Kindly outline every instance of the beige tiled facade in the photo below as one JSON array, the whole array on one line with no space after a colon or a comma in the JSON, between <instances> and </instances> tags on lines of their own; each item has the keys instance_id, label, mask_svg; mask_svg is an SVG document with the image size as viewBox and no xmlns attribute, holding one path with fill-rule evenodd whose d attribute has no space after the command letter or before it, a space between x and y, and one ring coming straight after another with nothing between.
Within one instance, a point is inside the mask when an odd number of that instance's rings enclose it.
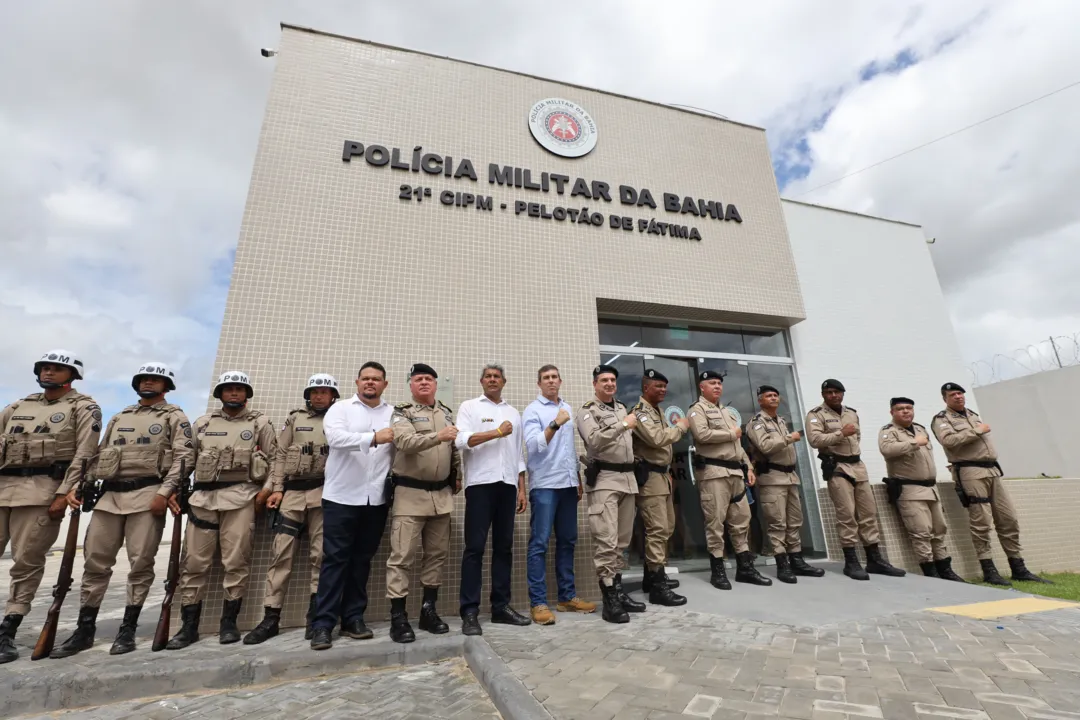
<instances>
[{"instance_id":1,"label":"beige tiled facade","mask_svg":"<svg viewBox=\"0 0 1080 720\"><path fill-rule=\"evenodd\" d=\"M440 374L440 397L453 407L480 394L479 375L484 362L500 362L507 369L506 399L522 410L536 395L535 370L550 361L562 370L564 397L577 406L591 396L591 368L598 362L597 306L651 308L668 317L783 328L805 316L764 130L677 109L480 66L285 26L258 146L214 373L237 367L249 373L255 388L254 406L270 415L278 428L312 372L331 372L349 393L360 364L372 358L388 367L390 402L408 400L406 370L412 362L429 362ZM598 146L582 159L566 159L543 150L530 134L526 118L534 102L553 96L580 103L597 123ZM472 161L478 181L374 166L359 157L342 161L345 141L400 149L403 162L410 162L413 148ZM569 176L565 195L489 184L489 163ZM662 193L735 205L743 222L665 212ZM446 616L456 616L464 498L458 502L441 606ZM601 227L514 214L515 200L603 213ZM248 627L257 619L270 542L261 525L243 619ZM597 596L587 524L581 515L577 561L578 593ZM519 518L515 540L513 598L520 610L529 606L524 579L527 514ZM701 241L637 231L638 218L697 227ZM492 211L443 206L437 198L444 189L492 197ZM371 618L385 617L385 541L371 581ZM570 196L570 186L577 177L609 184L614 201ZM286 618L295 623L306 607L307 585L297 573L288 594ZM659 209L622 205L617 194L620 185L650 189ZM221 593L216 576L203 627L215 628ZM431 188L420 202L398 198L401 184ZM630 232L608 226L611 214L635 219Z\"/></svg>"}]
</instances>

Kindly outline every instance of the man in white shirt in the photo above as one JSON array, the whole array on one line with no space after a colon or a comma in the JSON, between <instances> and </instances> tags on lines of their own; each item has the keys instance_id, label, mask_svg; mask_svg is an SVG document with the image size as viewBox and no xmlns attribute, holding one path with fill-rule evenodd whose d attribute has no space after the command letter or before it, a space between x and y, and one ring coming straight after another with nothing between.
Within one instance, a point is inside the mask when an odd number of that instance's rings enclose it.
<instances>
[{"instance_id":1,"label":"man in white shirt","mask_svg":"<svg viewBox=\"0 0 1080 720\"><path fill-rule=\"evenodd\" d=\"M483 370L481 380L484 394L460 405L457 415L458 434L454 442L461 452L464 471L466 504L464 537L465 547L462 559L460 602L463 635L482 635L482 630L478 618L482 580L484 551L490 529L492 534L491 589L490 597L492 622L518 626L530 625L531 621L510 608L512 551L515 513L523 513L526 507L525 464L522 449L521 417L518 411L501 398L506 381L503 367L489 363Z\"/></svg>"},{"instance_id":2,"label":"man in white shirt","mask_svg":"<svg viewBox=\"0 0 1080 720\"><path fill-rule=\"evenodd\" d=\"M378 550L387 519L386 480L391 467L393 431L389 426L393 408L381 399L387 385L385 369L377 362L369 361L362 366L356 381L357 393L350 399L332 404L324 419L324 432L330 449L326 464L322 498L323 518L323 554L312 631L311 647L317 651L332 647L331 632L339 617L343 620L343 634L355 639L367 639L374 636L362 619L367 606L367 585L372 559Z\"/></svg>"}]
</instances>

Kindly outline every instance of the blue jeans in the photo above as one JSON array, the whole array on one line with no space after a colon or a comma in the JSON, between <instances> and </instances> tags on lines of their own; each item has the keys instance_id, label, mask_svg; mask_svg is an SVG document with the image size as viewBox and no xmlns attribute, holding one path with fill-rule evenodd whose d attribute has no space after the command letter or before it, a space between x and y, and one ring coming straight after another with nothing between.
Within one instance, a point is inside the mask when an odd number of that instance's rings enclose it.
<instances>
[{"instance_id":1,"label":"blue jeans","mask_svg":"<svg viewBox=\"0 0 1080 720\"><path fill-rule=\"evenodd\" d=\"M546 571L546 557L551 531L554 526L556 538L556 571L558 590L558 601L565 602L576 597L574 578L574 549L577 538L578 523L577 512L578 496L576 487L555 489L530 489L531 519L531 529L527 555L527 576L531 606L547 604Z\"/></svg>"}]
</instances>

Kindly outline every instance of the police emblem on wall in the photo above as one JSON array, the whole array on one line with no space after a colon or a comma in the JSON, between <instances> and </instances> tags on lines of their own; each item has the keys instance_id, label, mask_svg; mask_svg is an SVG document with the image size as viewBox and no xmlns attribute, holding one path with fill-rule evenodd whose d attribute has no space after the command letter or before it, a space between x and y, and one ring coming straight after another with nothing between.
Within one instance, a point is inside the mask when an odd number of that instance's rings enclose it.
<instances>
[{"instance_id":1,"label":"police emblem on wall","mask_svg":"<svg viewBox=\"0 0 1080 720\"><path fill-rule=\"evenodd\" d=\"M580 105L567 100L556 98L549 98L536 102L529 112L528 119L529 128L533 136L542 147L557 155L574 158L586 155L595 147L597 139L597 129L594 120Z\"/></svg>"}]
</instances>

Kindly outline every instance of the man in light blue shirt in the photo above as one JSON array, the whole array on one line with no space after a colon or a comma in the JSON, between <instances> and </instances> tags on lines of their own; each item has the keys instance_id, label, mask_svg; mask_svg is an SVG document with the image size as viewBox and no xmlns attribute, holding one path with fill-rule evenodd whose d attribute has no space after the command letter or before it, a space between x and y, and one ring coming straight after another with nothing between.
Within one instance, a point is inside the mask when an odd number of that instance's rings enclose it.
<instances>
[{"instance_id":1,"label":"man in light blue shirt","mask_svg":"<svg viewBox=\"0 0 1080 720\"><path fill-rule=\"evenodd\" d=\"M527 463L531 509L531 529L527 555L527 571L532 621L542 625L555 624L555 618L547 605L546 556L550 536L553 526L556 534L556 570L558 589L557 611L595 612L596 604L577 598L574 581L574 550L578 530L577 506L582 494L578 471L578 460L574 444L574 432L570 405L558 396L562 380L555 365L545 365L538 370L539 396L526 409L523 416L523 426L528 456Z\"/></svg>"}]
</instances>

